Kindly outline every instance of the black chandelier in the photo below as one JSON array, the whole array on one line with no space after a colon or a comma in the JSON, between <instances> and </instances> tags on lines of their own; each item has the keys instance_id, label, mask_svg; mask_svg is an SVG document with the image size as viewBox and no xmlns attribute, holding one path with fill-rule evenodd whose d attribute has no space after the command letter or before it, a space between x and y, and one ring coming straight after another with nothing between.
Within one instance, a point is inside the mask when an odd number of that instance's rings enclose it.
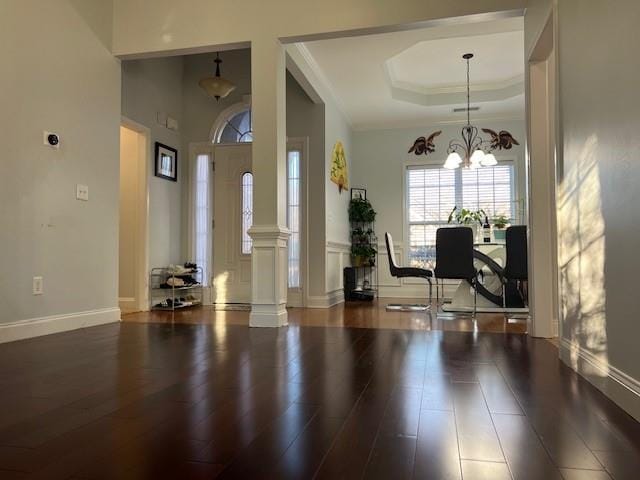
<instances>
[{"instance_id":1,"label":"black chandelier","mask_svg":"<svg viewBox=\"0 0 640 480\"><path fill-rule=\"evenodd\" d=\"M474 169L486 166L495 166L498 162L492 152L496 150L511 149L513 145L520 145L507 130L503 130L498 133L490 129L482 128L483 132L487 133L492 138L486 141L479 133L478 128L471 124L470 119L470 60L474 55L470 53L465 53L462 58L466 61L467 69L466 85L467 89L467 124L461 129L461 138L451 139L447 150L448 156L444 164L444 168L451 169L456 169L460 167ZM435 152L434 138L441 134L441 130L431 134L428 138L420 137L415 141L409 152L417 155Z\"/></svg>"}]
</instances>

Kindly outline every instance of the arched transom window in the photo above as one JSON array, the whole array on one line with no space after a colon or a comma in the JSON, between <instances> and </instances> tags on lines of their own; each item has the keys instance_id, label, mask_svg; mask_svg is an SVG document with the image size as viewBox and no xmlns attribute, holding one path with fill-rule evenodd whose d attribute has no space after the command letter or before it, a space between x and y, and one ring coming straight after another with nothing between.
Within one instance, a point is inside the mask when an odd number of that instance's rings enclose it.
<instances>
[{"instance_id":1,"label":"arched transom window","mask_svg":"<svg viewBox=\"0 0 640 480\"><path fill-rule=\"evenodd\" d=\"M240 103L232 106L221 113L213 126L211 139L213 143L220 144L247 143L252 142L253 138L252 127L252 116L250 104Z\"/></svg>"}]
</instances>

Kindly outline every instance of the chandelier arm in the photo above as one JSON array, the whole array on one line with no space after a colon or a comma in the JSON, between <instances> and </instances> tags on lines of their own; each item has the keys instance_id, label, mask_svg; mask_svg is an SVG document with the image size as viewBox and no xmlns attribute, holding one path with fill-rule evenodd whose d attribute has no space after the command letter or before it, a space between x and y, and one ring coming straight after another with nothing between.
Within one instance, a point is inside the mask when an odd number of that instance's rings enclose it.
<instances>
[{"instance_id":1,"label":"chandelier arm","mask_svg":"<svg viewBox=\"0 0 640 480\"><path fill-rule=\"evenodd\" d=\"M462 130L461 136L465 143L467 149L470 153L472 151L478 137L478 129L471 125L466 125Z\"/></svg>"},{"instance_id":2,"label":"chandelier arm","mask_svg":"<svg viewBox=\"0 0 640 480\"><path fill-rule=\"evenodd\" d=\"M464 145L460 143L456 140L451 140L447 151L449 153L451 153L455 151L461 150L463 153L466 152L466 148Z\"/></svg>"}]
</instances>

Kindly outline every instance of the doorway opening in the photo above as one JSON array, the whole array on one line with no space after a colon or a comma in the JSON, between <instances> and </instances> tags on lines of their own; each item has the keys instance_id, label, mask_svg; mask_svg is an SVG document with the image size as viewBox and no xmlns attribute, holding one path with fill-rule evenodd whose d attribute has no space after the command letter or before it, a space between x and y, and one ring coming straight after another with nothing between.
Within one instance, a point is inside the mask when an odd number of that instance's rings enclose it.
<instances>
[{"instance_id":1,"label":"doorway opening","mask_svg":"<svg viewBox=\"0 0 640 480\"><path fill-rule=\"evenodd\" d=\"M148 310L147 276L148 266L148 217L147 184L147 160L149 151L149 129L123 117L120 129L120 174L119 235L119 281L118 286L119 306L123 314Z\"/></svg>"}]
</instances>

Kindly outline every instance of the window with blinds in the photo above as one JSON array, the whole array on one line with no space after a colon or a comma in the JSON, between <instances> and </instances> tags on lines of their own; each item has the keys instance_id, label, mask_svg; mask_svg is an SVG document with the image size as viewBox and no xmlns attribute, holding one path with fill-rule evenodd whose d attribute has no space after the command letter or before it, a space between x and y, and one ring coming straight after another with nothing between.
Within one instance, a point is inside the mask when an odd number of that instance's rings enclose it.
<instances>
[{"instance_id":1,"label":"window with blinds","mask_svg":"<svg viewBox=\"0 0 640 480\"><path fill-rule=\"evenodd\" d=\"M407 168L407 216L409 244L408 249L408 262L411 267L432 268L435 262L435 238L437 229L447 225L448 217L454 206L474 210L483 209L490 218L501 214L511 219L515 217L514 207L515 194L514 185L514 164L505 162L493 167L485 167L474 170L463 169L449 170L434 165L412 166Z\"/></svg>"}]
</instances>

